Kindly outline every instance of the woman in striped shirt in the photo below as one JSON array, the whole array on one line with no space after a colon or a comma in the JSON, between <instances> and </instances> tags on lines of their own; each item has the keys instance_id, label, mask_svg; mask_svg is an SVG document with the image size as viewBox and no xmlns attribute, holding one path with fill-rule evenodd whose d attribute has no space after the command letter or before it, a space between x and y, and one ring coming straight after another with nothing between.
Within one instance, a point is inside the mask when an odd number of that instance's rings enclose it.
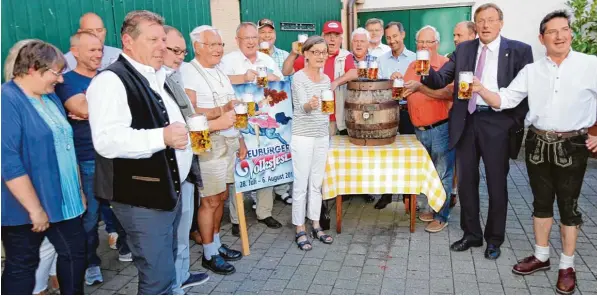
<instances>
[{"instance_id":1,"label":"woman in striped shirt","mask_svg":"<svg viewBox=\"0 0 597 296\"><path fill-rule=\"evenodd\" d=\"M322 92L330 89L330 78L322 72L328 52L325 40L319 36L312 36L304 44L302 50L306 63L305 68L295 73L292 86L292 96L294 111L292 130L291 148L294 177L292 213L292 220L296 228L296 243L300 249L307 251L312 249L312 245L307 237L305 223L305 213L312 222L313 227L312 231L313 237L326 244L330 244L334 241L332 237L324 233L319 223L322 200L321 190L323 181L327 153L329 146L329 114L323 113L320 107L320 100Z\"/></svg>"}]
</instances>

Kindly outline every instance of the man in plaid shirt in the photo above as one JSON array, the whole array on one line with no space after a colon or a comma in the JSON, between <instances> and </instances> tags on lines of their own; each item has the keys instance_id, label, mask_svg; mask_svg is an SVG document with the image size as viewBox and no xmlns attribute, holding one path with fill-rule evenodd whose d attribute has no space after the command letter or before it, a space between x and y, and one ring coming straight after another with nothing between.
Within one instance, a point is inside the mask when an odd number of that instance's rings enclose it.
<instances>
[{"instance_id":1,"label":"man in plaid shirt","mask_svg":"<svg viewBox=\"0 0 597 296\"><path fill-rule=\"evenodd\" d=\"M352 32L351 37L352 47L353 51L352 52L355 64L358 68L358 63L361 61L365 61L369 69L371 62L378 60L376 57L368 53L368 49L370 37L370 33L363 28L357 28Z\"/></svg>"},{"instance_id":2,"label":"man in plaid shirt","mask_svg":"<svg viewBox=\"0 0 597 296\"><path fill-rule=\"evenodd\" d=\"M270 45L270 55L274 60L281 70L284 62L289 55L289 52L275 47L276 35L275 26L273 21L269 19L262 19L258 22L259 36L259 43L268 42ZM291 76L284 76L284 81L291 81Z\"/></svg>"}]
</instances>

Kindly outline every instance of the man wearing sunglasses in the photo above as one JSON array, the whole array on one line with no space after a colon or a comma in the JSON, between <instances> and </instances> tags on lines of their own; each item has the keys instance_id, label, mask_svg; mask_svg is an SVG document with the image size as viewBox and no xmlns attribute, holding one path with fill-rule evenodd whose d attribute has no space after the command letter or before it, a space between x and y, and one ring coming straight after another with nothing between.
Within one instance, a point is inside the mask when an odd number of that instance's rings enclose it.
<instances>
[{"instance_id":1,"label":"man wearing sunglasses","mask_svg":"<svg viewBox=\"0 0 597 296\"><path fill-rule=\"evenodd\" d=\"M96 13L86 13L79 19L79 28L76 32L88 32L97 36L100 40L103 46L103 55L99 69L100 71L104 69L112 63L117 60L121 52L121 49L105 45L105 40L107 31L101 18ZM70 50L69 52L64 55L67 62L68 67L66 71L74 70L77 65L77 61Z\"/></svg>"}]
</instances>

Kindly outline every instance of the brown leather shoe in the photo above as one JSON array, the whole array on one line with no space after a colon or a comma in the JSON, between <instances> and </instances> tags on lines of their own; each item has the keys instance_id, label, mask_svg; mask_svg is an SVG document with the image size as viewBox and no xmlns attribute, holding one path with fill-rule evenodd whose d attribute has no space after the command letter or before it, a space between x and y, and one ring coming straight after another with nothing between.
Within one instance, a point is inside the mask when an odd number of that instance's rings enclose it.
<instances>
[{"instance_id":1,"label":"brown leather shoe","mask_svg":"<svg viewBox=\"0 0 597 296\"><path fill-rule=\"evenodd\" d=\"M520 260L513 268L512 273L520 275L529 275L537 271L550 269L550 260L542 262L533 255Z\"/></svg>"},{"instance_id":2,"label":"brown leather shoe","mask_svg":"<svg viewBox=\"0 0 597 296\"><path fill-rule=\"evenodd\" d=\"M564 269L559 269L558 282L557 280L556 290L559 294L568 295L573 293L575 289L576 281L576 274L574 269L571 266L570 268Z\"/></svg>"},{"instance_id":3,"label":"brown leather shoe","mask_svg":"<svg viewBox=\"0 0 597 296\"><path fill-rule=\"evenodd\" d=\"M202 244L202 239L200 233L198 231L194 231L190 233L190 239L194 241L195 241L196 244Z\"/></svg>"}]
</instances>

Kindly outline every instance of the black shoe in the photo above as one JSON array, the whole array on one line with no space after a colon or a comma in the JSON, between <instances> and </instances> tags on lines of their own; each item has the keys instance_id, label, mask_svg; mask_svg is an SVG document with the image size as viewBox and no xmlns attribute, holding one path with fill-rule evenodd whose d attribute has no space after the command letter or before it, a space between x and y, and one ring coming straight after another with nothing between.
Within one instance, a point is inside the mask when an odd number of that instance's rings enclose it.
<instances>
[{"instance_id":1,"label":"black shoe","mask_svg":"<svg viewBox=\"0 0 597 296\"><path fill-rule=\"evenodd\" d=\"M451 245L450 249L453 251L458 251L458 252L467 250L471 247L480 247L484 244L482 240L473 240L465 238L461 238L463 239L457 241Z\"/></svg>"},{"instance_id":2,"label":"black shoe","mask_svg":"<svg viewBox=\"0 0 597 296\"><path fill-rule=\"evenodd\" d=\"M377 209L383 209L389 204L392 202L392 195L390 194L383 194L380 199L375 205L374 208Z\"/></svg>"},{"instance_id":3,"label":"black shoe","mask_svg":"<svg viewBox=\"0 0 597 296\"><path fill-rule=\"evenodd\" d=\"M274 229L281 228L282 226L283 225L271 216L261 220L258 219L258 222L261 223L265 224L268 227Z\"/></svg>"},{"instance_id":4,"label":"black shoe","mask_svg":"<svg viewBox=\"0 0 597 296\"><path fill-rule=\"evenodd\" d=\"M241 252L231 249L225 244L222 244L220 248L218 250L219 254L224 260L229 261L237 261L241 259L243 257Z\"/></svg>"},{"instance_id":5,"label":"black shoe","mask_svg":"<svg viewBox=\"0 0 597 296\"><path fill-rule=\"evenodd\" d=\"M498 259L501 254L501 252L500 247L497 246L489 243L484 253L485 258L487 259L494 260Z\"/></svg>"},{"instance_id":6,"label":"black shoe","mask_svg":"<svg viewBox=\"0 0 597 296\"><path fill-rule=\"evenodd\" d=\"M233 236L240 237L240 235L239 224L232 224L231 233Z\"/></svg>"},{"instance_id":7,"label":"black shoe","mask_svg":"<svg viewBox=\"0 0 597 296\"><path fill-rule=\"evenodd\" d=\"M375 197L372 195L365 195L364 198L365 198L365 202L368 203L373 203L375 201Z\"/></svg>"},{"instance_id":8,"label":"black shoe","mask_svg":"<svg viewBox=\"0 0 597 296\"><path fill-rule=\"evenodd\" d=\"M203 255L202 262L202 267L203 267L217 274L226 275L227 275L231 274L235 272L235 267L227 262L222 257L218 255L214 255L210 260L207 260Z\"/></svg>"}]
</instances>

